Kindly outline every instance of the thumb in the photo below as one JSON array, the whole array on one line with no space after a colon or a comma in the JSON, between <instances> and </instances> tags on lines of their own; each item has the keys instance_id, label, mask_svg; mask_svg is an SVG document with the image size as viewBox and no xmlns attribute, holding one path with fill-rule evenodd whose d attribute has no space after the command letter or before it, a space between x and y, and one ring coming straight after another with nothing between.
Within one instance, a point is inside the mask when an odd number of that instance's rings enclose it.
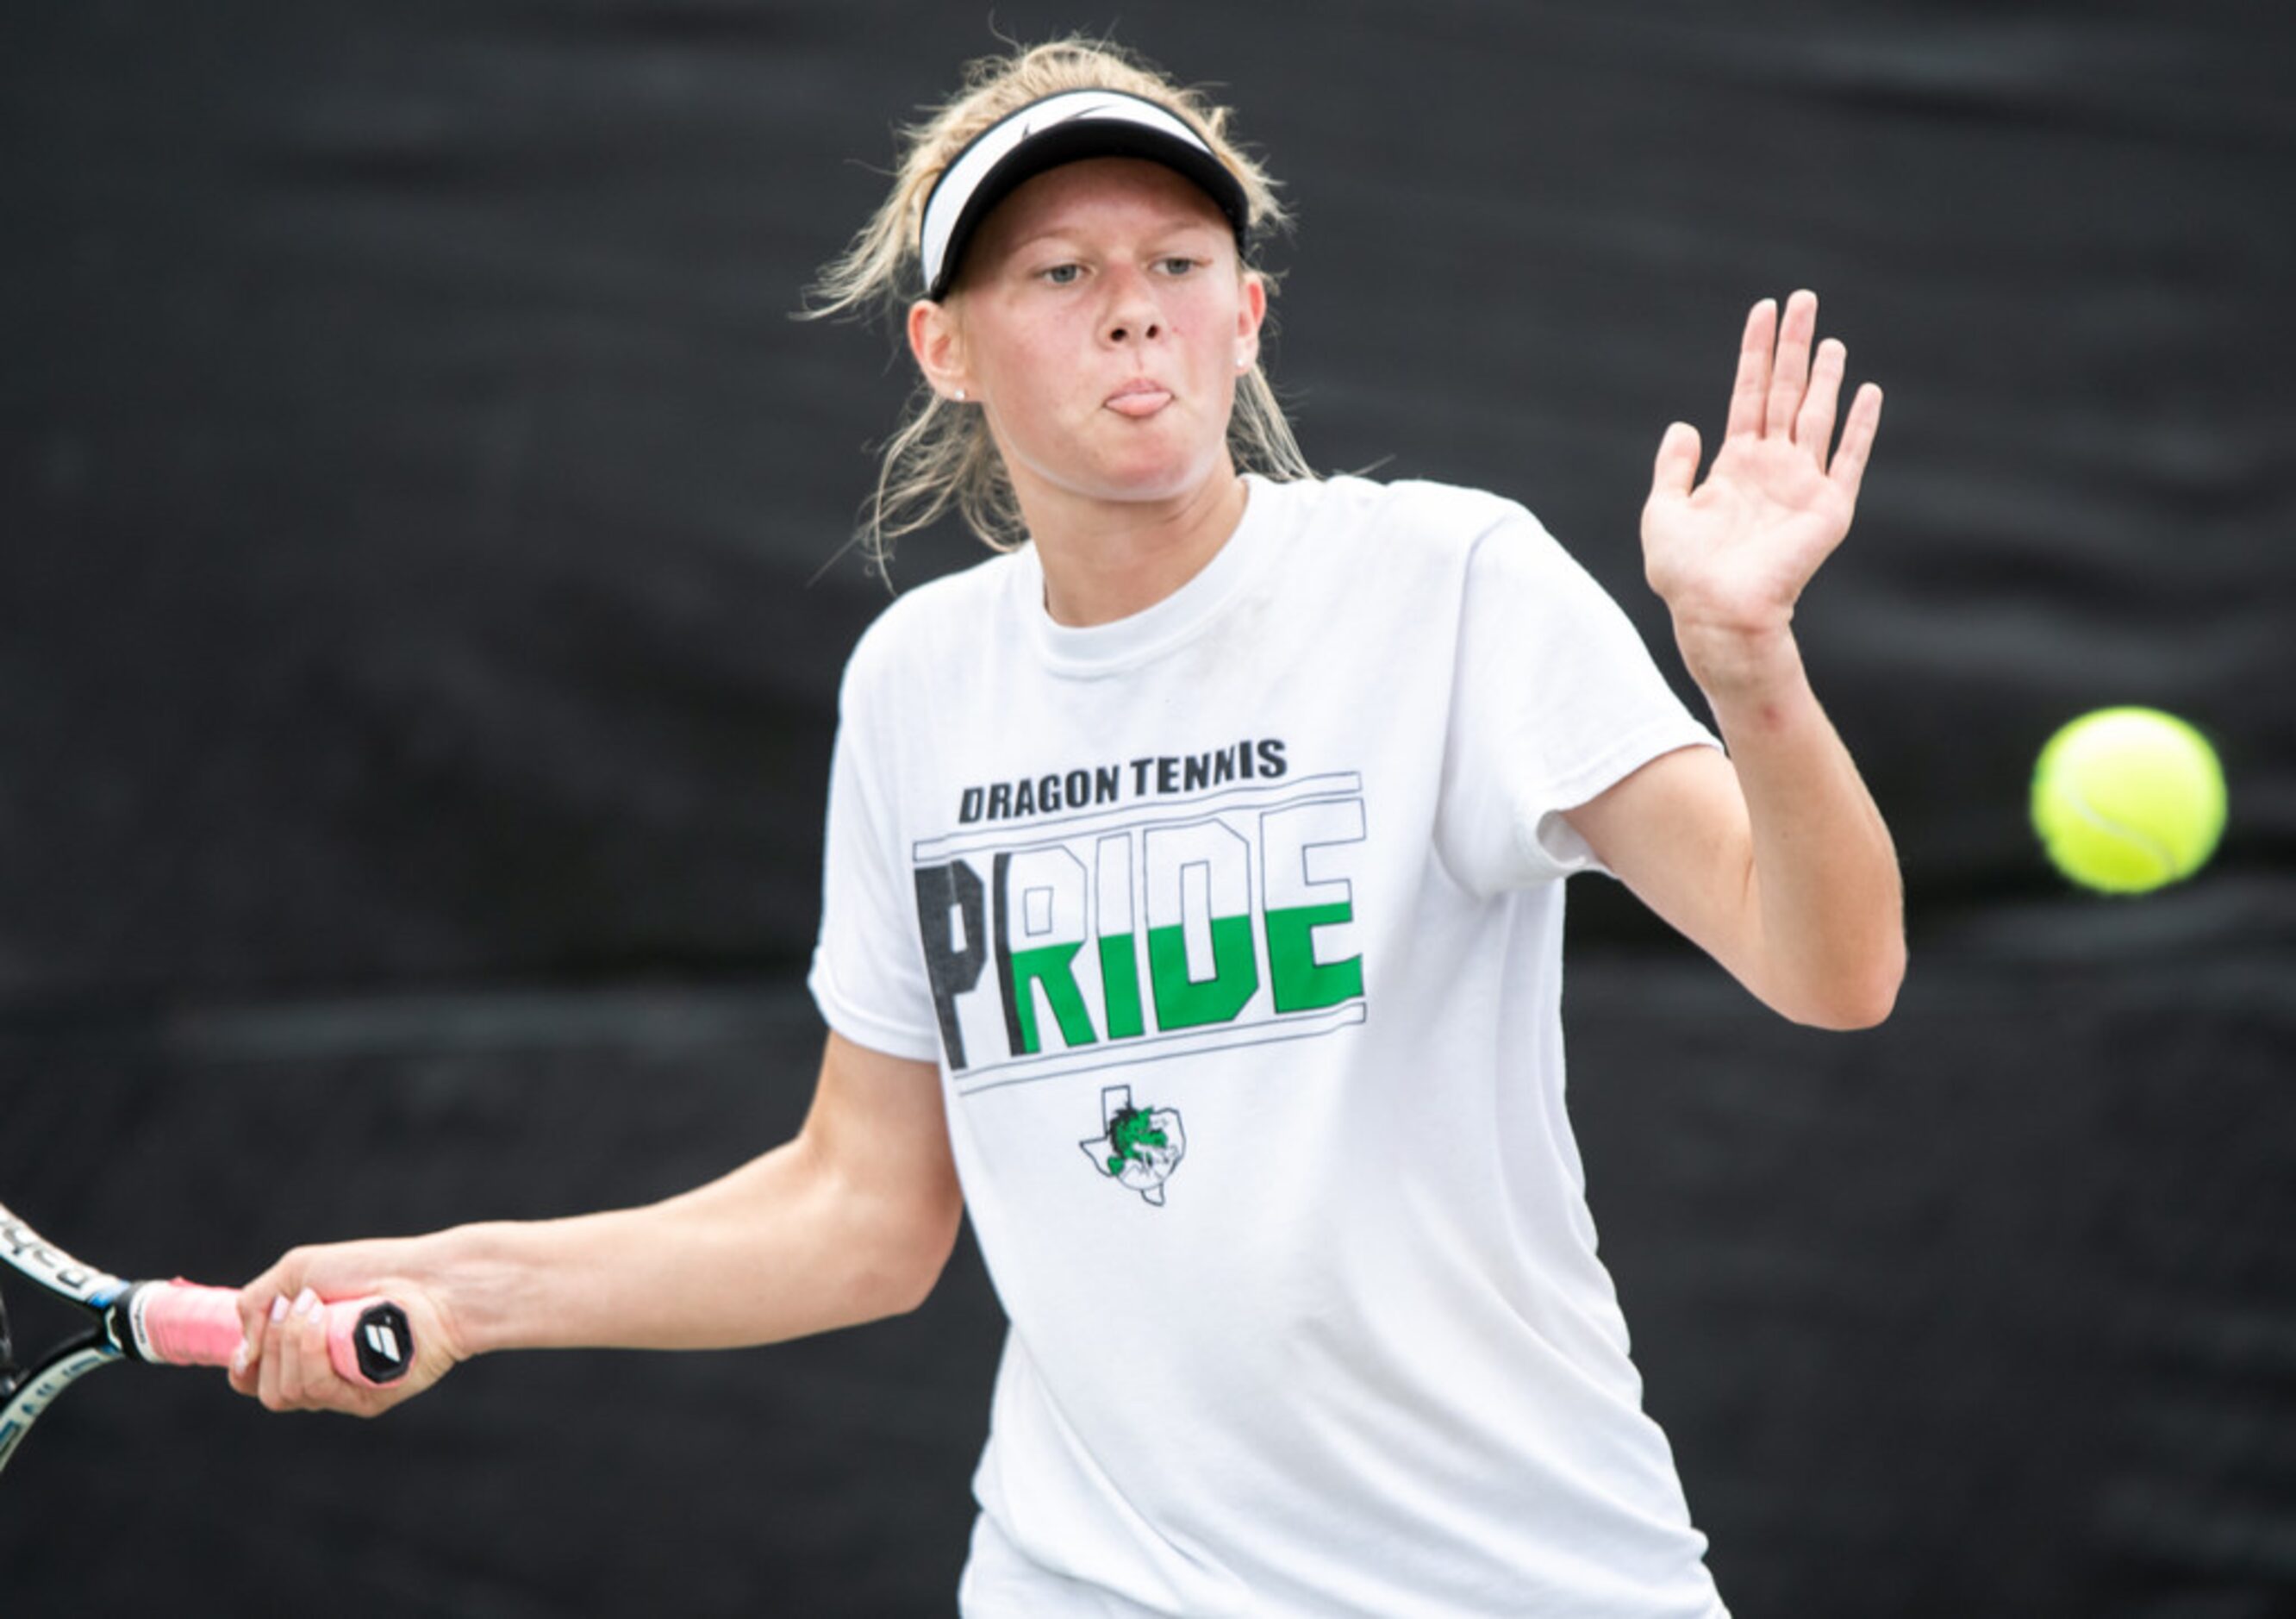
<instances>
[{"instance_id":1,"label":"thumb","mask_svg":"<svg viewBox=\"0 0 2296 1619\"><path fill-rule=\"evenodd\" d=\"M1677 421L1670 424L1662 437L1654 463L1652 495L1654 499L1662 496L1687 497L1693 488L1701 457L1702 445L1698 431L1686 423Z\"/></svg>"}]
</instances>

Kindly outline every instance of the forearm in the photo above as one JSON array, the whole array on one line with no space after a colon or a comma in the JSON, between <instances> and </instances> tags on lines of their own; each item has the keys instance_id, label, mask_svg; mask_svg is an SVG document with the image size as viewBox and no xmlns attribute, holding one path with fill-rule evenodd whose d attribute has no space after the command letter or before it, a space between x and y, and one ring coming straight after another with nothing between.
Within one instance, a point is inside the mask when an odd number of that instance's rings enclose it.
<instances>
[{"instance_id":1,"label":"forearm","mask_svg":"<svg viewBox=\"0 0 2296 1619\"><path fill-rule=\"evenodd\" d=\"M854 1185L801 1137L718 1180L655 1204L547 1221L476 1223L414 1240L421 1270L438 1289L466 1355L497 1349L579 1346L700 1350L774 1342L873 1319L914 1307L930 1286L948 1246L920 1228L918 1213Z\"/></svg>"},{"instance_id":2,"label":"forearm","mask_svg":"<svg viewBox=\"0 0 2296 1619\"><path fill-rule=\"evenodd\" d=\"M795 1139L708 1185L647 1206L554 1220L474 1224L409 1238L295 1248L240 1291L244 1347L231 1370L233 1386L274 1409L329 1409L373 1416L423 1392L470 1355L499 1349L576 1346L693 1349L768 1343L870 1320L914 1308L930 1290L954 1244L964 1208L933 1064L873 1052L830 1036L808 1122ZM318 1301L385 1295L406 1310L417 1350L410 1375L380 1388L338 1376L332 1368Z\"/></svg>"},{"instance_id":3,"label":"forearm","mask_svg":"<svg viewBox=\"0 0 2296 1619\"><path fill-rule=\"evenodd\" d=\"M1749 818L1745 910L1758 940L1763 998L1797 1021L1838 1027L1866 1026L1888 1015L1906 966L1902 887L1894 845L1881 813L1810 686L1790 635L1755 646L1701 645L1693 632L1680 637L1685 658L1707 695L1738 777Z\"/></svg>"}]
</instances>

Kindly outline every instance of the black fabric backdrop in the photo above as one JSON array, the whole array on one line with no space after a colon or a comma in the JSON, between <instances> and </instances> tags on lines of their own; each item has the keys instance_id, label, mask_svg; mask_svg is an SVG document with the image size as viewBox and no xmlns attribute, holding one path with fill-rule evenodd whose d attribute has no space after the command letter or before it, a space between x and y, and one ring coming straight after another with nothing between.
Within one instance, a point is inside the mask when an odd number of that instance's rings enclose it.
<instances>
[{"instance_id":1,"label":"black fabric backdrop","mask_svg":"<svg viewBox=\"0 0 2296 1619\"><path fill-rule=\"evenodd\" d=\"M1313 8L997 6L994 27L1021 39L1106 26L1186 78L1220 82L1296 205L1272 365L1316 464L1478 483L1525 499L1626 603L1680 680L1634 540L1651 451L1676 415L1717 433L1738 321L1752 298L1807 284L1890 404L1857 532L1813 588L1800 624L1813 676L1891 820L1907 870L1915 967L1893 1022L1851 1038L1784 1026L1599 880L1573 885L1572 1097L1607 1253L1725 1594L1740 1614L2258 1615L2296 1611L2296 719L2288 699L2296 499L2292 26L2268 4L1331 4ZM808 278L873 207L898 122L995 41L985 9L882 4L116 4L9 9L0 46L0 1197L111 1269L236 1280L291 1242L652 1197L726 1168L795 1129L820 1035L799 982L816 912L820 806L841 657L885 596L840 547L907 382L885 333L790 320ZM121 1615L188 1590L193 1613L900 1615L949 1612L1000 1318L969 1245L927 1309L898 1322L744 1355L504 1357L379 1425L266 1418L207 1377L111 1374L59 1406L0 1483L0 1609ZM2119 701L2184 711L2221 744L2234 806L2221 857L2198 881L2135 903L2071 894L2039 862L2021 816L2031 754L2062 719ZM972 560L971 541L930 534L896 563L907 583Z\"/></svg>"}]
</instances>

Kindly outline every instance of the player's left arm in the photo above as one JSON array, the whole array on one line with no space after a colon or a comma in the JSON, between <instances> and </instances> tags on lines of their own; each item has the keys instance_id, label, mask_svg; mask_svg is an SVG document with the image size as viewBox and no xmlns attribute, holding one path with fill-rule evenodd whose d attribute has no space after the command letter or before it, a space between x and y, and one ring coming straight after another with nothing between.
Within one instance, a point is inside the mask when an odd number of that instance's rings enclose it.
<instances>
[{"instance_id":1,"label":"player's left arm","mask_svg":"<svg viewBox=\"0 0 2296 1619\"><path fill-rule=\"evenodd\" d=\"M1696 430L1677 422L1662 439L1643 526L1646 577L1669 606L1684 661L1710 703L1729 756L1695 747L1655 759L1565 817L1600 857L1655 912L1718 959L1763 1001L1794 1021L1833 1028L1868 1027L1888 1016L1905 971L1902 887L1891 836L1847 751L1810 688L1791 627L1794 608L1809 578L1846 534L1880 417L1881 391L1869 382L1857 391L1832 448L1845 349L1832 338L1813 349L1816 299L1798 292L1783 312L1766 299L1749 316L1723 446L1702 483Z\"/></svg>"}]
</instances>

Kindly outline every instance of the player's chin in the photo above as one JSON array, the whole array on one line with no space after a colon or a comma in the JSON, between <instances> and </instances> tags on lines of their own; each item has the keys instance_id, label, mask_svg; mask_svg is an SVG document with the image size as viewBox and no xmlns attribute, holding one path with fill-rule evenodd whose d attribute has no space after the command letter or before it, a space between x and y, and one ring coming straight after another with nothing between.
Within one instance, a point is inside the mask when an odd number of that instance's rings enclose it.
<instances>
[{"instance_id":1,"label":"player's chin","mask_svg":"<svg viewBox=\"0 0 2296 1619\"><path fill-rule=\"evenodd\" d=\"M1201 488L1220 464L1219 444L1206 445L1198 433L1162 435L1144 432L1133 435L1119 435L1118 442L1105 447L1095 481L1109 497L1125 501L1161 501L1183 497Z\"/></svg>"},{"instance_id":2,"label":"player's chin","mask_svg":"<svg viewBox=\"0 0 2296 1619\"><path fill-rule=\"evenodd\" d=\"M1134 476L1111 476L1097 481L1100 498L1112 504L1132 505L1155 505L1185 500L1198 486L1201 480L1184 473L1153 472Z\"/></svg>"}]
</instances>

